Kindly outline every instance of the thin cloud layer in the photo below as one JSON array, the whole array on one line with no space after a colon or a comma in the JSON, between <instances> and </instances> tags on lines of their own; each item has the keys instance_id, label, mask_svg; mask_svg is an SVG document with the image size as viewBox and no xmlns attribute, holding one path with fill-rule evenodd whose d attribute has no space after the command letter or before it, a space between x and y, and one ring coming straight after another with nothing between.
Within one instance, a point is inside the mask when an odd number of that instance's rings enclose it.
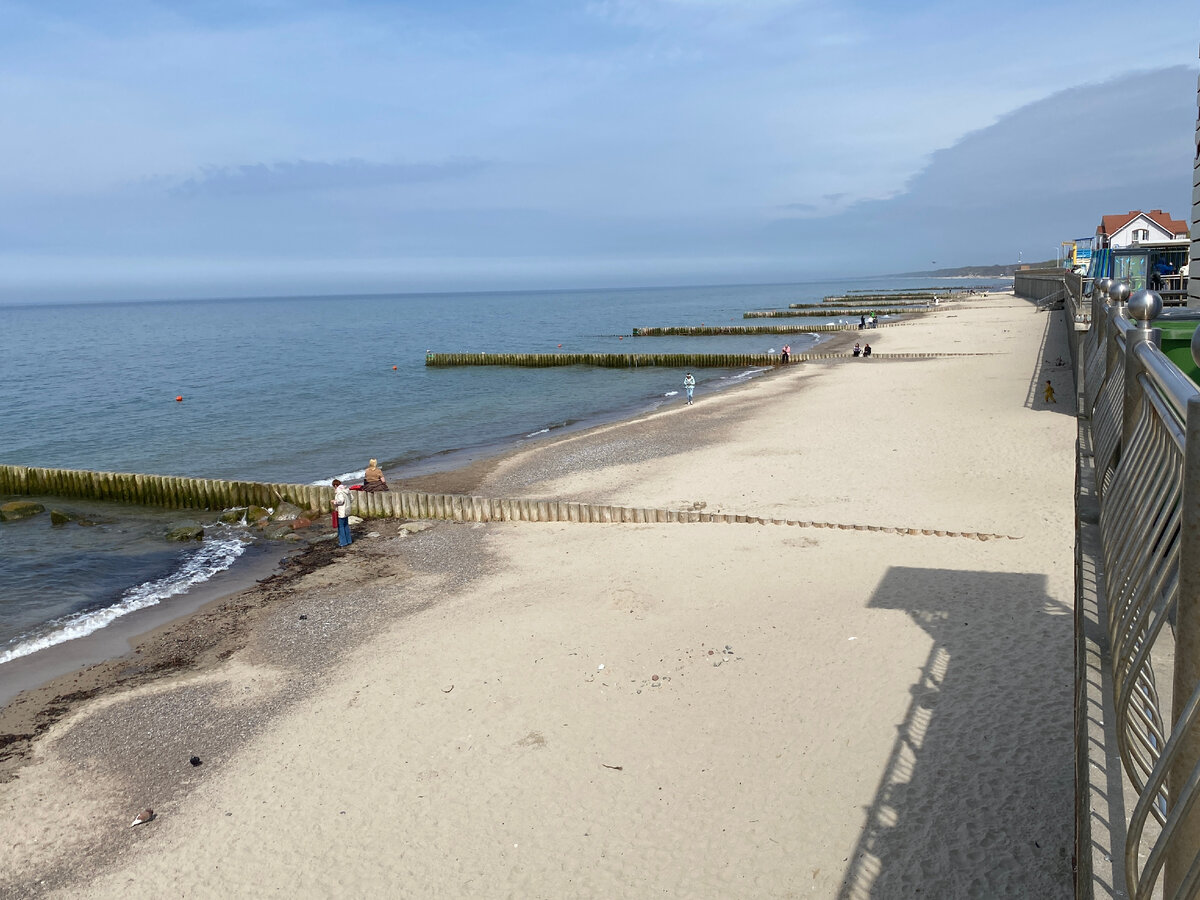
<instances>
[{"instance_id":1,"label":"thin cloud layer","mask_svg":"<svg viewBox=\"0 0 1200 900\"><path fill-rule=\"evenodd\" d=\"M442 163L372 163L362 160L324 162L302 161L205 167L200 175L187 179L173 189L173 193L184 196L210 195L223 196L370 188L388 185L404 185L457 179L483 171L488 164L481 160L453 160Z\"/></svg>"}]
</instances>

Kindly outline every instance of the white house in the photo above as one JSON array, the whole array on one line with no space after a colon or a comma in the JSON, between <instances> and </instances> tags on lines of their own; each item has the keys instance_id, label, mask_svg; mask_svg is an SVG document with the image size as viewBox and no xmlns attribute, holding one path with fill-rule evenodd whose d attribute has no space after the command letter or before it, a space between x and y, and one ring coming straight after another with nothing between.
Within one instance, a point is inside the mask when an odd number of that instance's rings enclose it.
<instances>
[{"instance_id":1,"label":"white house","mask_svg":"<svg viewBox=\"0 0 1200 900\"><path fill-rule=\"evenodd\" d=\"M1125 214L1105 215L1096 230L1096 247L1122 248L1140 244L1159 244L1179 240L1186 241L1190 235L1187 222L1173 219L1171 215L1158 209L1147 212L1134 210Z\"/></svg>"}]
</instances>

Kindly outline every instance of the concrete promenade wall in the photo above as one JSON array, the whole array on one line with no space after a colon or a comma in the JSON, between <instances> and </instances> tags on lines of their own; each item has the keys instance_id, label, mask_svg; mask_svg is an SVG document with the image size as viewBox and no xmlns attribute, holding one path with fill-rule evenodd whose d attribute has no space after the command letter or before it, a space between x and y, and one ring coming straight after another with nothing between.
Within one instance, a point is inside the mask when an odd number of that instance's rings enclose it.
<instances>
[{"instance_id":1,"label":"concrete promenade wall","mask_svg":"<svg viewBox=\"0 0 1200 900\"><path fill-rule=\"evenodd\" d=\"M1057 268L1049 269L1030 269L1017 271L1014 276L1014 292L1017 296L1039 301L1045 299L1066 286L1078 304L1082 293L1082 277L1070 270Z\"/></svg>"},{"instance_id":2,"label":"concrete promenade wall","mask_svg":"<svg viewBox=\"0 0 1200 900\"><path fill-rule=\"evenodd\" d=\"M740 514L607 505L571 501L521 498L493 498L400 490L378 493L351 491L351 514L366 518L440 519L467 522L509 521L603 523L741 523L887 532L904 535L961 538L981 540L1016 539L1020 536L975 532L954 532L894 526L819 522L807 520L762 517ZM0 465L0 495L50 496L113 501L170 508L218 510L250 505L273 507L283 500L307 509L328 513L332 499L332 487L322 485L240 482L128 473L115 473Z\"/></svg>"}]
</instances>

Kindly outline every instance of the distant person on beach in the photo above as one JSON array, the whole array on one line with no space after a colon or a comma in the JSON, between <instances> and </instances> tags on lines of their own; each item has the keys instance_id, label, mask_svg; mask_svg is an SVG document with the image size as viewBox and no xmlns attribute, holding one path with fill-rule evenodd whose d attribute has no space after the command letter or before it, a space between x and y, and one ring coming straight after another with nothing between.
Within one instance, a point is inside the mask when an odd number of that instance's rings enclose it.
<instances>
[{"instance_id":1,"label":"distant person on beach","mask_svg":"<svg viewBox=\"0 0 1200 900\"><path fill-rule=\"evenodd\" d=\"M860 343L856 342L852 352L854 357L859 357L862 353Z\"/></svg>"},{"instance_id":2,"label":"distant person on beach","mask_svg":"<svg viewBox=\"0 0 1200 900\"><path fill-rule=\"evenodd\" d=\"M863 347L862 356L863 358L870 357L872 353L872 349L869 343Z\"/></svg>"},{"instance_id":3,"label":"distant person on beach","mask_svg":"<svg viewBox=\"0 0 1200 900\"><path fill-rule=\"evenodd\" d=\"M369 460L369 464L364 474L363 490L367 492L387 492L389 489L386 483L383 471L378 467L378 461L373 458Z\"/></svg>"},{"instance_id":4,"label":"distant person on beach","mask_svg":"<svg viewBox=\"0 0 1200 900\"><path fill-rule=\"evenodd\" d=\"M873 313L870 319L870 328L873 329L877 327L877 314Z\"/></svg>"},{"instance_id":5,"label":"distant person on beach","mask_svg":"<svg viewBox=\"0 0 1200 900\"><path fill-rule=\"evenodd\" d=\"M685 374L684 385L687 397L687 405L693 405L693 393L696 383L695 379L691 372Z\"/></svg>"},{"instance_id":6,"label":"distant person on beach","mask_svg":"<svg viewBox=\"0 0 1200 900\"><path fill-rule=\"evenodd\" d=\"M860 315L860 321L858 327L860 331L865 327L866 323L866 319L865 315Z\"/></svg>"},{"instance_id":7,"label":"distant person on beach","mask_svg":"<svg viewBox=\"0 0 1200 900\"><path fill-rule=\"evenodd\" d=\"M333 502L333 511L337 517L337 529L339 546L344 547L353 543L348 520L350 503L350 495L349 490L339 479L333 479L332 484L334 489Z\"/></svg>"},{"instance_id":8,"label":"distant person on beach","mask_svg":"<svg viewBox=\"0 0 1200 900\"><path fill-rule=\"evenodd\" d=\"M1047 379L1044 390L1044 394L1045 402L1050 403L1056 403L1055 394L1051 380Z\"/></svg>"},{"instance_id":9,"label":"distant person on beach","mask_svg":"<svg viewBox=\"0 0 1200 900\"><path fill-rule=\"evenodd\" d=\"M784 345L781 353L782 363L787 364L790 359L790 354L791 350L790 345Z\"/></svg>"}]
</instances>

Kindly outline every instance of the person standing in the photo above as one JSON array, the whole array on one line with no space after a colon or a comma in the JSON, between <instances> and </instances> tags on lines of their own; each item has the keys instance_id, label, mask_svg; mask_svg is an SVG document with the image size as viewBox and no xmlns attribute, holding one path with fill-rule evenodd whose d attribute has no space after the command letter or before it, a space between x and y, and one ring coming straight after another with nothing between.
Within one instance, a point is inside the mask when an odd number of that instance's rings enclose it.
<instances>
[{"instance_id":1,"label":"person standing","mask_svg":"<svg viewBox=\"0 0 1200 900\"><path fill-rule=\"evenodd\" d=\"M348 488L338 479L333 479L332 484L334 490L333 499L333 510L337 517L337 529L339 546L344 547L353 543L348 520L350 503L350 496Z\"/></svg>"},{"instance_id":2,"label":"person standing","mask_svg":"<svg viewBox=\"0 0 1200 900\"><path fill-rule=\"evenodd\" d=\"M791 350L790 345L785 345L782 349L782 363L785 364L789 363Z\"/></svg>"},{"instance_id":3,"label":"person standing","mask_svg":"<svg viewBox=\"0 0 1200 900\"><path fill-rule=\"evenodd\" d=\"M1055 394L1051 380L1047 379L1044 390L1045 403L1056 403Z\"/></svg>"},{"instance_id":4,"label":"person standing","mask_svg":"<svg viewBox=\"0 0 1200 900\"><path fill-rule=\"evenodd\" d=\"M687 405L693 405L693 393L696 383L695 379L691 372L685 373L684 384L687 397Z\"/></svg>"}]
</instances>

